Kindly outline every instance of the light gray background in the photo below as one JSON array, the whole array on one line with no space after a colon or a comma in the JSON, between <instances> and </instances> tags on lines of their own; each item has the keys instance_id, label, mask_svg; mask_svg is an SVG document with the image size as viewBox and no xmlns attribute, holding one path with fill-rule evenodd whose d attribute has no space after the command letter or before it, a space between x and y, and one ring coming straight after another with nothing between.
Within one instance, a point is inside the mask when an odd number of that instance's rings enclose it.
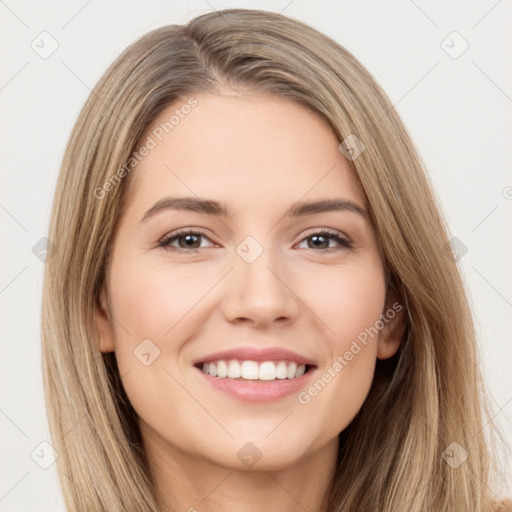
<instances>
[{"instance_id":1,"label":"light gray background","mask_svg":"<svg viewBox=\"0 0 512 512\"><path fill-rule=\"evenodd\" d=\"M32 247L46 234L56 177L69 133L90 90L114 58L130 43L148 31L164 24L184 23L197 14L229 7L262 8L303 20L341 43L356 55L382 85L405 122L427 166L452 234L469 249L459 263L465 279L477 324L483 358L482 367L495 398L494 411L509 440L512 436L512 408L510 319L512 307L511 263L512 186L511 165L512 57L512 2L504 0L450 2L421 0L317 2L299 0L267 2L153 1L136 2L85 0L39 2L0 0L0 39L3 58L0 79L0 134L1 168L0 210L2 261L0 272L1 337L0 360L0 444L1 448L0 511L64 511L54 464L45 469L40 466L51 463L51 448L40 443L49 440L43 397L40 356L40 300L43 263L32 254ZM42 52L51 49L51 37L59 44L57 50L44 60L30 45ZM452 32L456 31L469 43L468 49L455 59L465 42Z\"/></svg>"}]
</instances>

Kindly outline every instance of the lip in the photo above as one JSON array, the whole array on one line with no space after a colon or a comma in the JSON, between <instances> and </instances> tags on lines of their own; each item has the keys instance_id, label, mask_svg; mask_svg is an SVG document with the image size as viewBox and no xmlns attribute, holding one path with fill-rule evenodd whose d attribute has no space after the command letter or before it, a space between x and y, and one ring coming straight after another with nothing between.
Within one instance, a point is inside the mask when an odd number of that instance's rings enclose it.
<instances>
[{"instance_id":1,"label":"lip","mask_svg":"<svg viewBox=\"0 0 512 512\"><path fill-rule=\"evenodd\" d=\"M301 364L312 366L317 366L314 361L293 351L282 347L258 348L248 346L246 347L240 347L213 353L193 361L193 365L197 367L201 363L220 360L236 360L243 361L248 360L257 362L270 361L292 361Z\"/></svg>"},{"instance_id":2,"label":"lip","mask_svg":"<svg viewBox=\"0 0 512 512\"><path fill-rule=\"evenodd\" d=\"M277 379L273 381L255 381L240 379L235 379L214 377L205 373L195 365L194 370L198 372L202 378L206 379L206 383L210 385L215 389L224 393L238 400L246 402L275 402L288 396L297 393L306 386L316 372L317 367L310 367L308 371L300 377L292 379Z\"/></svg>"}]
</instances>

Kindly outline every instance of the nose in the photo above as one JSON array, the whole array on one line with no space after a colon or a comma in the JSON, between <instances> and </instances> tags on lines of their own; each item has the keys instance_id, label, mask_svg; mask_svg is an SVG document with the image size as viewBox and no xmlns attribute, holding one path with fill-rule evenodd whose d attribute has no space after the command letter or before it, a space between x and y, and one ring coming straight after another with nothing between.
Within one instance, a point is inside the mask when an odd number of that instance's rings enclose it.
<instances>
[{"instance_id":1,"label":"nose","mask_svg":"<svg viewBox=\"0 0 512 512\"><path fill-rule=\"evenodd\" d=\"M228 321L236 323L248 322L259 328L267 327L274 323L285 324L291 323L298 317L301 302L296 289L297 285L289 267L280 257L265 248L253 262L238 253L234 254L233 268L228 277L226 295L222 303L223 314Z\"/></svg>"}]
</instances>

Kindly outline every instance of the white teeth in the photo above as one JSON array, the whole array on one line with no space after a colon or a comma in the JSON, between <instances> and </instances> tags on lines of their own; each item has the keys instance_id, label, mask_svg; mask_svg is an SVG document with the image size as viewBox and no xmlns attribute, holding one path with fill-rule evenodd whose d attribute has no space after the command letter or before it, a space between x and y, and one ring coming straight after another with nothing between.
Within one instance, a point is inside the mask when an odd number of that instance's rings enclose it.
<instances>
[{"instance_id":1,"label":"white teeth","mask_svg":"<svg viewBox=\"0 0 512 512\"><path fill-rule=\"evenodd\" d=\"M252 361L244 361L241 366L241 376L243 379L252 380L257 380L258 378L258 365L256 362Z\"/></svg>"},{"instance_id":2,"label":"white teeth","mask_svg":"<svg viewBox=\"0 0 512 512\"><path fill-rule=\"evenodd\" d=\"M276 378L276 367L274 363L272 362L264 362L260 364L259 369L259 380L275 380Z\"/></svg>"},{"instance_id":3,"label":"white teeth","mask_svg":"<svg viewBox=\"0 0 512 512\"><path fill-rule=\"evenodd\" d=\"M279 379L286 379L287 377L287 367L286 362L282 361L280 361L277 366L276 369L276 377Z\"/></svg>"},{"instance_id":4,"label":"white teeth","mask_svg":"<svg viewBox=\"0 0 512 512\"><path fill-rule=\"evenodd\" d=\"M297 367L296 363L293 362L289 364L287 370L287 378L289 378L290 379L295 377L296 373Z\"/></svg>"},{"instance_id":5,"label":"white teeth","mask_svg":"<svg viewBox=\"0 0 512 512\"><path fill-rule=\"evenodd\" d=\"M241 376L241 369L240 364L236 361L232 361L231 360L228 366L228 372L227 376L230 378L234 379L242 377ZM210 374L211 376L211 371Z\"/></svg>"},{"instance_id":6,"label":"white teeth","mask_svg":"<svg viewBox=\"0 0 512 512\"><path fill-rule=\"evenodd\" d=\"M247 380L257 380L270 381L278 379L291 379L301 377L305 372L306 368L304 364L298 365L294 362L280 361L276 363L272 361L267 361L259 363L249 360L240 362L236 360L231 360L227 362L223 360L220 360L215 362L203 363L202 371L214 377L235 379L240 378Z\"/></svg>"},{"instance_id":7,"label":"white teeth","mask_svg":"<svg viewBox=\"0 0 512 512\"><path fill-rule=\"evenodd\" d=\"M217 368L217 376L221 378L224 378L228 376L228 369L226 363L223 361L218 361Z\"/></svg>"}]
</instances>

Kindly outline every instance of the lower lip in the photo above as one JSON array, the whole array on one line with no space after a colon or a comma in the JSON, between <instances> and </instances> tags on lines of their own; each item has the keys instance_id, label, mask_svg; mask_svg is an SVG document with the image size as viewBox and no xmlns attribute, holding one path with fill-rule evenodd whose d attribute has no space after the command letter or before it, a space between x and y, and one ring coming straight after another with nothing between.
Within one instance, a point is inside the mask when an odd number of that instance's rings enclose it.
<instances>
[{"instance_id":1,"label":"lower lip","mask_svg":"<svg viewBox=\"0 0 512 512\"><path fill-rule=\"evenodd\" d=\"M292 379L278 379L271 381L249 380L239 380L235 379L214 377L205 373L201 369L194 367L206 380L213 387L239 400L250 402L267 402L276 401L292 394L297 393L305 386L315 372L316 368L312 368L300 377Z\"/></svg>"}]
</instances>

